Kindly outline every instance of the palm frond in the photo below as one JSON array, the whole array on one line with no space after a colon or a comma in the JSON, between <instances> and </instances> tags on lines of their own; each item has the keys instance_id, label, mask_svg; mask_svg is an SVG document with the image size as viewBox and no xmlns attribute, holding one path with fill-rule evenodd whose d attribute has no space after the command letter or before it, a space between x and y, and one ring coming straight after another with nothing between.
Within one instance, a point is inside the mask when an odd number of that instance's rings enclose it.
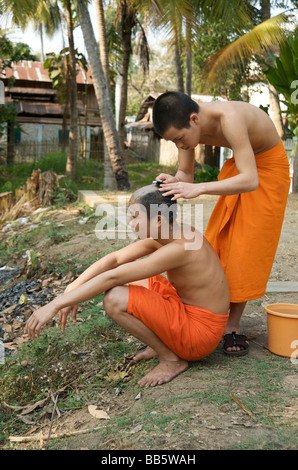
<instances>
[{"instance_id":1,"label":"palm frond","mask_svg":"<svg viewBox=\"0 0 298 470\"><path fill-rule=\"evenodd\" d=\"M193 0L194 2L204 15L204 17L213 21L221 21L225 25L229 25L234 23L236 18L237 25L240 29L247 28L251 29L253 26L253 18L251 6L246 3L248 2L241 0Z\"/></svg>"},{"instance_id":2,"label":"palm frond","mask_svg":"<svg viewBox=\"0 0 298 470\"><path fill-rule=\"evenodd\" d=\"M154 28L163 30L165 34L171 36L173 29L180 30L182 22L186 19L194 26L197 20L195 15L193 6L191 1L187 0L174 0L170 1L166 0L151 0L151 7L154 14L150 18L151 23Z\"/></svg>"},{"instance_id":3,"label":"palm frond","mask_svg":"<svg viewBox=\"0 0 298 470\"><path fill-rule=\"evenodd\" d=\"M282 13L261 23L235 41L229 44L224 48L213 56L211 58L206 65L205 69L207 73L207 80L212 83L214 83L217 73L228 66L252 57L255 54L261 54L265 51L270 51L274 46L282 44L286 38L286 32L284 26L288 20L287 16Z\"/></svg>"}]
</instances>

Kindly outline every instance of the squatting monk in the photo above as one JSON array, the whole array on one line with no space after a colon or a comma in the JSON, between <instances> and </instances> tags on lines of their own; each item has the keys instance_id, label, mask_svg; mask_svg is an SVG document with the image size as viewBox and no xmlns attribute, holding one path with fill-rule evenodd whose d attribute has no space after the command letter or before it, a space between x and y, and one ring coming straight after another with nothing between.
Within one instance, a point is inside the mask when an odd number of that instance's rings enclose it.
<instances>
[{"instance_id":1,"label":"squatting monk","mask_svg":"<svg viewBox=\"0 0 298 470\"><path fill-rule=\"evenodd\" d=\"M30 338L38 336L43 325L60 312L60 320L63 331L69 314L76 320L77 305L104 292L104 307L108 316L114 320L124 329L148 346L146 350L135 355L135 361L159 356L159 364L138 382L141 386L160 385L169 381L187 369L189 361L196 361L210 354L219 344L227 322L229 305L229 291L223 268L214 249L202 234L187 224L181 225L176 217L177 202L163 196L154 184L139 189L133 194L129 207L130 217L129 224L139 240L119 250L109 254L94 263L66 288L66 291L51 302L37 310L27 321L26 330Z\"/></svg>"},{"instance_id":2,"label":"squatting monk","mask_svg":"<svg viewBox=\"0 0 298 470\"><path fill-rule=\"evenodd\" d=\"M160 174L156 179L163 182L161 188L165 196L171 196L175 199L181 198L190 199L204 194L220 196L209 221L205 235L218 254L224 269L230 290L230 314L225 331L223 348L226 353L234 355L245 355L248 351L249 343L245 334L239 334L241 317L248 301L264 296L276 252L281 231L290 183L288 159L281 140L271 119L263 110L244 102L220 102L198 103L183 93L175 92L166 92L158 97L153 108L153 123L155 131L165 139L174 142L178 149L178 170L175 176ZM233 157L225 162L219 176L218 181L194 184L194 149L199 144L204 144L230 148L233 152Z\"/></svg>"}]
</instances>

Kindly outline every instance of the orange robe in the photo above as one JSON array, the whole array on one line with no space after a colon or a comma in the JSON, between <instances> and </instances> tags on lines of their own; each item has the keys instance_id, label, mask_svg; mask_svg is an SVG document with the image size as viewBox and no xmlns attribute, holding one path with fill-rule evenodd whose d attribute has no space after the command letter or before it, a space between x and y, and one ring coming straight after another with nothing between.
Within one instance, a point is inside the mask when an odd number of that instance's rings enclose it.
<instances>
[{"instance_id":1,"label":"orange robe","mask_svg":"<svg viewBox=\"0 0 298 470\"><path fill-rule=\"evenodd\" d=\"M185 305L182 301L173 285L162 274L148 278L148 288L141 286L129 284L129 296L127 312L140 320L157 335L168 348L181 358L190 361L195 361L204 358L214 351L222 338L228 318L228 313L224 315L215 314L206 309L195 306Z\"/></svg>"},{"instance_id":2,"label":"orange robe","mask_svg":"<svg viewBox=\"0 0 298 470\"><path fill-rule=\"evenodd\" d=\"M259 186L255 191L234 195L220 196L210 218L205 235L219 256L226 275L230 291L231 302L238 303L262 297L265 293L267 284L272 267L280 236L289 189L290 182L289 171L289 162L282 141L277 146L256 156L256 162L259 178ZM234 157L226 161L218 177L221 180L238 175Z\"/></svg>"}]
</instances>

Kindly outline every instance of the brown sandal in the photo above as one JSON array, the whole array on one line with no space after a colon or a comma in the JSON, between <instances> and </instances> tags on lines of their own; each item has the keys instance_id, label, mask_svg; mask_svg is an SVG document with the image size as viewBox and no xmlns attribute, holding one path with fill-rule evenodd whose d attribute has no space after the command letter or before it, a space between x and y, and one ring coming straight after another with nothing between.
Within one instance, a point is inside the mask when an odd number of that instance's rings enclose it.
<instances>
[{"instance_id":1,"label":"brown sandal","mask_svg":"<svg viewBox=\"0 0 298 470\"><path fill-rule=\"evenodd\" d=\"M247 339L248 338L244 335L236 334L236 332L232 332L232 333L224 335L223 338L224 339L223 350L226 354L233 356L242 356L248 354L249 346ZM228 351L227 348L232 347L237 346L242 348L241 350L233 351Z\"/></svg>"}]
</instances>

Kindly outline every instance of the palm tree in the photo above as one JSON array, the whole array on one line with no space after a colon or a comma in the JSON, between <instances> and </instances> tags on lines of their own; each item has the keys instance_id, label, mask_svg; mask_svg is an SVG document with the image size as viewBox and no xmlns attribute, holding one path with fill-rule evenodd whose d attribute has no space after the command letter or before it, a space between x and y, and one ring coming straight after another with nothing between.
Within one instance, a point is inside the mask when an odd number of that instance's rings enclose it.
<instances>
[{"instance_id":1,"label":"palm tree","mask_svg":"<svg viewBox=\"0 0 298 470\"><path fill-rule=\"evenodd\" d=\"M120 34L122 45L122 62L120 74L121 76L121 93L119 115L118 119L119 119L118 131L121 148L124 150L125 133L125 122L127 103L128 75L129 66L132 49L132 31L137 22L137 17L134 5L134 0L119 0L114 21L115 25L120 25Z\"/></svg>"},{"instance_id":2,"label":"palm tree","mask_svg":"<svg viewBox=\"0 0 298 470\"><path fill-rule=\"evenodd\" d=\"M142 39L142 50L146 53L142 56L146 58L146 67L149 68L149 55L145 32L142 26L144 17L149 18L152 26L156 27L170 28L176 49L177 66L176 71L176 76L180 78L180 86L183 87L183 78L181 64L179 64L180 53L179 48L179 36L181 29L181 19L185 17L191 19L191 9L190 0L118 0L114 23L120 27L120 34L123 54L122 55L121 78L122 82L121 87L121 97L119 117L119 130L120 142L124 144L124 128L127 104L128 74L129 65L132 49L133 32L138 28Z\"/></svg>"},{"instance_id":3,"label":"palm tree","mask_svg":"<svg viewBox=\"0 0 298 470\"><path fill-rule=\"evenodd\" d=\"M193 30L196 29L197 23L197 14L198 16L197 6L193 1L187 0L182 5L180 1L174 10L170 9L170 11L167 15L170 29L172 30L171 34L174 53L174 59L177 89L182 92L186 92L189 96L191 95L192 63L192 38ZM184 80L181 52L185 44L185 85ZM183 31L185 31L184 37L183 35Z\"/></svg>"},{"instance_id":4,"label":"palm tree","mask_svg":"<svg viewBox=\"0 0 298 470\"><path fill-rule=\"evenodd\" d=\"M297 91L298 80L296 80L297 76L298 34L298 27L296 27L295 31L289 34L287 41L281 45L278 57L274 57L272 65L272 56L267 64L267 69L264 70L265 74L269 81L283 97L283 102L287 108L287 117L288 127L287 131L291 130L292 136L298 138L298 95ZM293 170L292 190L294 193L298 193L298 142L297 140L291 155L293 159Z\"/></svg>"},{"instance_id":5,"label":"palm tree","mask_svg":"<svg viewBox=\"0 0 298 470\"><path fill-rule=\"evenodd\" d=\"M108 92L111 98L111 88L110 83L111 79L110 74L109 60L107 38L104 13L103 2L102 0L95 0L96 13L97 17L97 23L99 36L99 40L100 56L102 64L103 70L105 76ZM104 189L115 190L117 186L112 167L105 140L104 138Z\"/></svg>"},{"instance_id":6,"label":"palm tree","mask_svg":"<svg viewBox=\"0 0 298 470\"><path fill-rule=\"evenodd\" d=\"M279 135L282 138L284 135L281 113L280 103L279 99L279 95L274 86L267 79L267 84L269 92L270 107L272 115L272 119L275 125ZM271 18L271 0L261 0L261 15L262 21L265 21ZM268 52L266 55L265 61L268 63L269 61L273 66L273 60Z\"/></svg>"},{"instance_id":7,"label":"palm tree","mask_svg":"<svg viewBox=\"0 0 298 470\"><path fill-rule=\"evenodd\" d=\"M229 65L238 63L245 60L250 59L255 55L260 56L268 55L271 49L284 42L286 36L283 28L288 19L284 12L270 18L270 0L261 0L261 22L255 26L249 16L243 25L247 32L240 35L240 37L229 44L210 59L206 66L207 76L207 81L213 83L216 81L216 76L224 70ZM274 115L272 116L277 129L280 135L283 135L280 116L279 112L278 97L272 87L270 93L271 105L273 108ZM217 8L212 14L216 19L221 7L224 8L224 2L221 0L204 0L205 5L211 3L216 4ZM230 1L229 4L230 9L234 2Z\"/></svg>"},{"instance_id":8,"label":"palm tree","mask_svg":"<svg viewBox=\"0 0 298 470\"><path fill-rule=\"evenodd\" d=\"M59 27L61 22L59 8L56 0L48 2L42 1L38 2L38 7L33 16L29 21L33 26L36 31L38 31L40 37L41 53L41 59L44 63L45 58L44 47L44 31L46 35L52 37L55 32Z\"/></svg>"},{"instance_id":9,"label":"palm tree","mask_svg":"<svg viewBox=\"0 0 298 470\"><path fill-rule=\"evenodd\" d=\"M191 96L192 86L192 46L191 48L192 40L192 27L191 23L188 18L186 21L186 75L185 79L186 85L186 95L187 93L190 97Z\"/></svg>"},{"instance_id":10,"label":"palm tree","mask_svg":"<svg viewBox=\"0 0 298 470\"><path fill-rule=\"evenodd\" d=\"M44 27L47 35L52 36L58 28L60 23L60 19L57 2L56 0L0 0L0 13L10 16L13 24L24 29L28 26L29 23L32 24L35 30L39 31L41 43L41 57L44 61L43 36L43 31Z\"/></svg>"},{"instance_id":11,"label":"palm tree","mask_svg":"<svg viewBox=\"0 0 298 470\"><path fill-rule=\"evenodd\" d=\"M181 35L180 26L178 29L178 26L174 25L172 32L172 37L174 52L174 59L175 71L177 87L177 91L184 93L184 81L182 65L181 58L181 52L180 47L181 39Z\"/></svg>"},{"instance_id":12,"label":"palm tree","mask_svg":"<svg viewBox=\"0 0 298 470\"><path fill-rule=\"evenodd\" d=\"M210 20L211 22L220 21L221 25L223 26L237 23L237 27L245 25L250 21L250 17L246 9L246 3L242 0L232 0L228 2L220 0L187 0L178 4L175 14L173 15L167 13L167 23L172 31L172 42L174 50L175 73L176 75L177 89L181 91L185 89L187 94L191 96L192 86L192 51L194 41L200 41L200 30L201 18ZM181 53L185 49L185 86L184 81Z\"/></svg>"},{"instance_id":13,"label":"palm tree","mask_svg":"<svg viewBox=\"0 0 298 470\"><path fill-rule=\"evenodd\" d=\"M104 135L117 185L118 190L126 190L130 189L128 175L123 155L121 151L119 140L115 124L110 96L102 66L98 47L96 41L87 5L84 0L77 0L78 9L77 10L79 20L82 30L85 44L92 73L93 81L103 128Z\"/></svg>"},{"instance_id":14,"label":"palm tree","mask_svg":"<svg viewBox=\"0 0 298 470\"><path fill-rule=\"evenodd\" d=\"M73 180L75 179L78 147L78 117L77 94L76 71L76 63L74 43L73 32L73 25L71 5L70 0L65 0L66 14L69 49L69 91L70 114L69 137L69 146L66 167L66 174Z\"/></svg>"},{"instance_id":15,"label":"palm tree","mask_svg":"<svg viewBox=\"0 0 298 470\"><path fill-rule=\"evenodd\" d=\"M47 31L51 36L57 26L57 16L56 1L52 0L48 1L44 0L0 0L0 14L5 14L11 18L12 24L22 28L24 30L30 22L35 25L41 25L45 23L47 26ZM9 156L11 163L14 157L12 149L14 142L14 138L13 125L10 133L11 139L9 145ZM43 42L41 39L41 56L43 56ZM39 26L41 34L43 29ZM42 33L41 37L42 40Z\"/></svg>"}]
</instances>

